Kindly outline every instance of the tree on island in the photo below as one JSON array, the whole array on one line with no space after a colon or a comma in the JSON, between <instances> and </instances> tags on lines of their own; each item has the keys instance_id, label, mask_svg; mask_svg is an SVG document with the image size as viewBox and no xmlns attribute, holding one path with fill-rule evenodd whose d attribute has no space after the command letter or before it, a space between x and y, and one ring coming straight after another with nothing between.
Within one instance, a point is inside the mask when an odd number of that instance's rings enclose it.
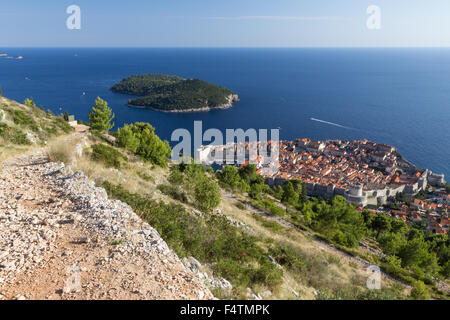
<instances>
[{"instance_id":1,"label":"tree on island","mask_svg":"<svg viewBox=\"0 0 450 320\"><path fill-rule=\"evenodd\" d=\"M172 76L156 74L146 74L129 77L114 85L111 89L112 91L140 96L139 98L129 100L128 104L135 106L142 106L165 111L193 111L196 109L209 109L230 107L232 103L237 101L237 95L232 91L226 88L219 86L197 79L184 79L176 76Z\"/></svg>"},{"instance_id":2,"label":"tree on island","mask_svg":"<svg viewBox=\"0 0 450 320\"><path fill-rule=\"evenodd\" d=\"M108 106L107 102L99 97L98 96L95 102L95 106L92 106L88 116L90 123L91 128L102 132L106 132L110 130L110 129L114 127L114 123L111 123L115 117L115 115L112 111Z\"/></svg>"},{"instance_id":3,"label":"tree on island","mask_svg":"<svg viewBox=\"0 0 450 320\"><path fill-rule=\"evenodd\" d=\"M0 98L3 97L2 89L0 86Z\"/></svg>"}]
</instances>

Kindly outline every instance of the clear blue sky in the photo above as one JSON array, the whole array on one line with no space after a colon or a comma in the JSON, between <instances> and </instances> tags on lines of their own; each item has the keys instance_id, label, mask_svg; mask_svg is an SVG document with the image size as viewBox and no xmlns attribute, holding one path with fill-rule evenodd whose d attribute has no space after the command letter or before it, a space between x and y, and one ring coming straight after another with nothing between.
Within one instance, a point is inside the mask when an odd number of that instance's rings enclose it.
<instances>
[{"instance_id":1,"label":"clear blue sky","mask_svg":"<svg viewBox=\"0 0 450 320\"><path fill-rule=\"evenodd\" d=\"M0 0L0 47L15 46L19 47L28 46L100 47L105 46L132 47L295 47L310 46L450 46L450 0L222 0L126 0L122 1L104 0ZM66 8L73 3L81 7L81 30L67 30L66 25ZM378 5L381 9L381 30L367 30L366 23L367 17L366 10L369 5Z\"/></svg>"}]
</instances>

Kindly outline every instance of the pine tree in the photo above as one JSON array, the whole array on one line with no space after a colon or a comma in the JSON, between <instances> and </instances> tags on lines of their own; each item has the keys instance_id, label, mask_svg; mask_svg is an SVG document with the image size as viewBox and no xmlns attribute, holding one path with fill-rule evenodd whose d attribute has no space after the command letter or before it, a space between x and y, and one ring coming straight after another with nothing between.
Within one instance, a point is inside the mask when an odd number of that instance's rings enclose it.
<instances>
[{"instance_id":1,"label":"pine tree","mask_svg":"<svg viewBox=\"0 0 450 320\"><path fill-rule=\"evenodd\" d=\"M65 111L64 114L63 119L64 117L64 120L68 122L69 120L69 115L67 111Z\"/></svg>"},{"instance_id":2,"label":"pine tree","mask_svg":"<svg viewBox=\"0 0 450 320\"><path fill-rule=\"evenodd\" d=\"M305 183L302 183L301 186L301 191L299 195L299 203L302 204L306 203L307 199L308 199L307 196L307 191L306 187L307 188Z\"/></svg>"},{"instance_id":3,"label":"pine tree","mask_svg":"<svg viewBox=\"0 0 450 320\"><path fill-rule=\"evenodd\" d=\"M108 106L107 102L103 100L99 97L96 98L95 104L92 108L90 112L88 117L90 121L91 128L101 131L108 131L115 126L112 120L116 117L112 111Z\"/></svg>"},{"instance_id":4,"label":"pine tree","mask_svg":"<svg viewBox=\"0 0 450 320\"><path fill-rule=\"evenodd\" d=\"M282 202L285 203L291 204L292 205L296 205L298 202L298 195L295 191L293 185L291 181L286 181L284 190L282 198Z\"/></svg>"},{"instance_id":5,"label":"pine tree","mask_svg":"<svg viewBox=\"0 0 450 320\"><path fill-rule=\"evenodd\" d=\"M2 89L0 86L0 98L3 97Z\"/></svg>"}]
</instances>

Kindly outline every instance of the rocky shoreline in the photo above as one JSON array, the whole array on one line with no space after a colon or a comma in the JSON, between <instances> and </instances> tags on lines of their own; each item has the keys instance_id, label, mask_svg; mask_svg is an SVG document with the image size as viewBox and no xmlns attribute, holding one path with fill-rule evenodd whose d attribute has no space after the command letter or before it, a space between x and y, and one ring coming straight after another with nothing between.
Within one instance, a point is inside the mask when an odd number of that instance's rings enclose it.
<instances>
[{"instance_id":1,"label":"rocky shoreline","mask_svg":"<svg viewBox=\"0 0 450 320\"><path fill-rule=\"evenodd\" d=\"M129 104L127 106L134 108L145 109L149 109L161 112L168 113L189 113L204 112L208 112L214 110L223 110L231 108L233 104L238 102L239 98L237 94L231 94L227 97L227 101L225 104L215 107L207 107L197 108L178 110L167 110L145 106L137 106Z\"/></svg>"}]
</instances>

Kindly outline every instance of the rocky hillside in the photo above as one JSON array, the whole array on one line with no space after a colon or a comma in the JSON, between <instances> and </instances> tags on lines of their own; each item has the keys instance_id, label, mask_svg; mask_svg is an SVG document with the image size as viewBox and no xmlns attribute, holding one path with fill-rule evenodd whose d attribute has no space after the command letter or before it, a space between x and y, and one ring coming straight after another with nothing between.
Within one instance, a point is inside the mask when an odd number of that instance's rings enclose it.
<instances>
[{"instance_id":1,"label":"rocky hillside","mask_svg":"<svg viewBox=\"0 0 450 320\"><path fill-rule=\"evenodd\" d=\"M62 163L50 162L48 145L59 143L63 145L86 136L85 126L70 127L62 118L35 106L30 100L25 105L0 97L0 299L212 299L213 295L196 274L186 267L160 236L157 231L137 216L129 206L119 201L109 200L104 189L99 188L82 173L73 171ZM81 155L82 151L79 145L70 152Z\"/></svg>"},{"instance_id":2,"label":"rocky hillside","mask_svg":"<svg viewBox=\"0 0 450 320\"><path fill-rule=\"evenodd\" d=\"M0 96L0 162L10 157L17 155L34 148L44 146L59 136L67 134L74 131L63 118L59 116L54 116L50 111L46 111L41 107L37 107L31 99L26 99L27 106Z\"/></svg>"},{"instance_id":3,"label":"rocky hillside","mask_svg":"<svg viewBox=\"0 0 450 320\"><path fill-rule=\"evenodd\" d=\"M202 282L190 270L185 268L177 256L161 238L157 231L143 221L125 203L109 200L104 189L98 188L80 172L73 172L66 166L49 162L47 155L42 149L4 163L0 179L0 298L7 299L212 299L212 295Z\"/></svg>"}]
</instances>

